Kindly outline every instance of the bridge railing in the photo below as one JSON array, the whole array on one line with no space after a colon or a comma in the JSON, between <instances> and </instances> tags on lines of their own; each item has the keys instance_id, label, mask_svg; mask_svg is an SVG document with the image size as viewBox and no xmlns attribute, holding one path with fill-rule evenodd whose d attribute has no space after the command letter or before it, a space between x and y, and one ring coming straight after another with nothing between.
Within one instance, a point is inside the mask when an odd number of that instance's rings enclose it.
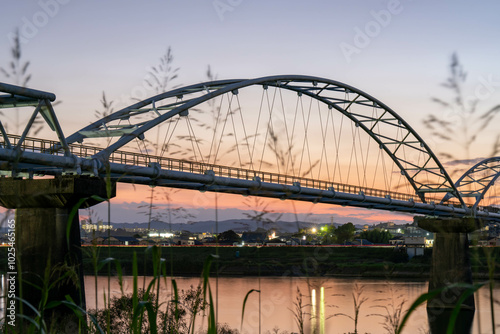
<instances>
[{"instance_id":1,"label":"bridge railing","mask_svg":"<svg viewBox=\"0 0 500 334\"><path fill-rule=\"evenodd\" d=\"M357 194L362 193L368 196L373 196L382 197L389 196L393 199L403 200L407 201L411 199L419 201L418 196L397 192L391 192L378 189L344 184L314 179L269 172L219 165L196 162L172 158L155 156L140 153L124 151L116 151L110 157L110 162L133 165L147 166L152 162L158 163L162 169L202 174L209 170L213 171L215 176L251 180L257 177L263 182L291 185L298 183L303 187L326 190L332 189L335 191Z\"/></svg>"},{"instance_id":2,"label":"bridge railing","mask_svg":"<svg viewBox=\"0 0 500 334\"><path fill-rule=\"evenodd\" d=\"M283 174L219 165L196 162L173 158L156 156L143 153L117 150L110 155L109 162L138 166L150 166L151 163L158 163L162 169L202 174L209 170L213 171L215 176L251 180L259 177L262 182L274 183L288 185L299 185L303 187L355 194L363 194L367 196L382 197L390 197L391 199L420 202L420 198L415 195L404 193L332 182L309 178L293 176ZM26 137L21 148L26 151L64 155L62 148L56 151L50 149L59 143L57 141ZM71 154L84 158L93 156L103 149L99 147L79 144L69 144ZM9 135L9 139L12 145L16 145L21 137L14 135ZM447 202L452 205L459 205L458 200L457 202ZM4 146L4 142L0 142L0 146Z\"/></svg>"}]
</instances>

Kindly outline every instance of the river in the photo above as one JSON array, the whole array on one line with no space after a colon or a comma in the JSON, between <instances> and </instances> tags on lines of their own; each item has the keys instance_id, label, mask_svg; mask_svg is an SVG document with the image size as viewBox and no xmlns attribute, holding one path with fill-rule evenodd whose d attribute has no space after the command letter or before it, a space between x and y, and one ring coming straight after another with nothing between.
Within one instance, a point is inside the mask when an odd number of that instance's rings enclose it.
<instances>
[{"instance_id":1,"label":"river","mask_svg":"<svg viewBox=\"0 0 500 334\"><path fill-rule=\"evenodd\" d=\"M401 309L404 313L416 298L427 291L427 283L421 281L336 278L248 277L211 279L210 284L218 312L218 323L226 323L233 328L242 329L242 333L273 333L274 328L291 333L298 332L293 311L296 307L299 288L302 298L306 333L312 333L315 328L317 333L343 333L354 332L354 305L353 296L357 297L358 305L362 301L359 311L358 333L382 334L387 333L388 317L392 316ZM476 309L473 334L492 333L489 291L483 287L476 295ZM428 333L427 319L425 306L421 306L412 315L403 333ZM95 280L93 276L85 276L87 308L95 308ZM200 284L200 278L175 277L179 292ZM98 277L98 308L103 306L103 294L108 285L108 277ZM161 283L160 301L167 301L171 294L171 284L170 280ZM121 295L117 279L112 277L110 282L112 295ZM133 284L132 277L125 277L123 286L125 293L131 293ZM248 296L242 328L241 322L243 302L247 293L253 289L262 293L253 292ZM202 315L198 318L197 327L206 326L207 320ZM495 313L500 312L500 305L495 304ZM496 288L494 294L500 297L500 289ZM143 285L142 278L139 278L139 288ZM146 277L146 284L151 281L151 277Z\"/></svg>"}]
</instances>

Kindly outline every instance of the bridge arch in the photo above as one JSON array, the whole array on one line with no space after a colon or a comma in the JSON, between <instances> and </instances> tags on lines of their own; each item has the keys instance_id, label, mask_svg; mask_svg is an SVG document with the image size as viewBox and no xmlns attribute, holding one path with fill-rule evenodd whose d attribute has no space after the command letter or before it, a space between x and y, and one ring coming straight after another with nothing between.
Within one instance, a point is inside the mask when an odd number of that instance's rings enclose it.
<instances>
[{"instance_id":1,"label":"bridge arch","mask_svg":"<svg viewBox=\"0 0 500 334\"><path fill-rule=\"evenodd\" d=\"M146 99L111 114L79 130L67 138L67 143L82 142L85 138L118 136L119 139L95 155L96 158L105 160L112 153L137 138L142 139L146 132L178 115L184 115L192 109L205 102L227 93L238 94L239 90L252 86L273 87L295 92L299 95L305 95L328 106L328 109L335 110L343 115L375 141L380 149L391 159L419 197L422 202L426 202L426 194L431 193L435 194L444 192L453 194L464 207L463 200L445 169L426 143L406 121L384 103L357 88L337 81L317 77L297 75L280 75L251 79L221 80L201 83L171 90ZM111 125L117 121L127 120L146 113L156 114L152 119L140 121L123 126ZM387 134L388 129L397 130L398 136ZM160 102L175 99L164 104L159 107ZM408 157L416 156L420 157L415 161ZM360 108L353 112L355 106Z\"/></svg>"},{"instance_id":2,"label":"bridge arch","mask_svg":"<svg viewBox=\"0 0 500 334\"><path fill-rule=\"evenodd\" d=\"M500 176L500 157L490 157L477 163L469 169L456 181L455 186L462 198L472 197L476 199L472 206L472 210L475 212L488 191L495 183ZM447 193L443 199L443 202L453 197L453 194Z\"/></svg>"}]
</instances>

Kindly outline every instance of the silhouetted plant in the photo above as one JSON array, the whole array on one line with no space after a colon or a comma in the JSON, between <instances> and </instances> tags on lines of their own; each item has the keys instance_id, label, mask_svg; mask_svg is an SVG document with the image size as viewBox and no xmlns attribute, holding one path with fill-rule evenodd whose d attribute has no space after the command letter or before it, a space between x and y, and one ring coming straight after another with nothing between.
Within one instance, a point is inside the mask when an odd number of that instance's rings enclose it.
<instances>
[{"instance_id":1,"label":"silhouetted plant","mask_svg":"<svg viewBox=\"0 0 500 334\"><path fill-rule=\"evenodd\" d=\"M101 328L107 328L107 323L108 315L111 320L109 329L113 333L130 333L132 329L132 325L134 312L133 299L133 293L132 293L121 296L111 296L111 303L108 308L97 310L93 309L88 311L88 313L95 316ZM158 306L155 302L155 294L151 293L146 294L146 291L140 289L137 293L137 299L153 305L154 310L158 308ZM149 332L150 325L147 317L145 317L141 325L141 332ZM145 308L142 312L146 312Z\"/></svg>"},{"instance_id":2,"label":"silhouetted plant","mask_svg":"<svg viewBox=\"0 0 500 334\"><path fill-rule=\"evenodd\" d=\"M437 296L449 290L458 289L464 289L458 301L453 310L448 324L447 333L453 333L455 325L459 312L462 307L462 302L467 298L479 290L485 283L477 284L471 284L455 283L442 288L437 289L421 295L416 299L405 313L400 322L396 331L396 334L401 334L402 331L408 320L415 310L419 307L425 303L429 302Z\"/></svg>"},{"instance_id":3,"label":"silhouetted plant","mask_svg":"<svg viewBox=\"0 0 500 334\"><path fill-rule=\"evenodd\" d=\"M96 231L98 228L97 224L96 224L99 219L95 211L90 207L86 209L88 216L87 221L86 219L86 224L94 225L96 228L92 228L91 241L92 246L88 247L82 248L82 252L86 252L90 254L92 265L94 277L95 303L95 308L98 309L98 276L99 262L100 250L102 249L95 244L95 239L97 235Z\"/></svg>"},{"instance_id":4,"label":"silhouetted plant","mask_svg":"<svg viewBox=\"0 0 500 334\"><path fill-rule=\"evenodd\" d=\"M257 223L258 227L265 228L266 225L270 224L275 223L282 217L282 213L277 213L269 208L270 203L267 201L259 197L255 197L248 197L242 202L246 207L251 210L251 212L243 211L243 215L249 219Z\"/></svg>"},{"instance_id":5,"label":"silhouetted plant","mask_svg":"<svg viewBox=\"0 0 500 334\"><path fill-rule=\"evenodd\" d=\"M293 307L294 308L290 309L293 314L294 318L298 331L299 334L304 334L305 327L304 327L307 314L305 310L307 306L303 301L303 295L301 292L299 287L297 285L297 289L295 299L293 303Z\"/></svg>"},{"instance_id":6,"label":"silhouetted plant","mask_svg":"<svg viewBox=\"0 0 500 334\"><path fill-rule=\"evenodd\" d=\"M171 84L171 82L178 78L179 67L174 67L173 63L174 59L173 53L171 47L169 46L164 54L160 58L160 62L156 66L152 66L148 72L149 76L149 79L146 79L146 84L158 94L166 91ZM172 89L179 86L171 86Z\"/></svg>"},{"instance_id":7,"label":"silhouetted plant","mask_svg":"<svg viewBox=\"0 0 500 334\"><path fill-rule=\"evenodd\" d=\"M449 78L441 85L450 90L452 94L450 99L433 98L433 101L449 111L446 119L430 115L424 120L424 124L431 130L433 135L442 140L447 145L440 145L448 151L439 154L448 159L463 159L480 158L476 156L470 156L471 152L475 148L485 131L491 124L495 124L494 120L500 112L500 104L497 104L490 108L483 111L479 110L480 105L484 100L493 95L492 87L485 86L484 82L475 87L474 93L467 93L467 74L462 65L457 54L453 53L451 59L449 70ZM500 134L495 135L488 157L493 157L500 154ZM456 145L465 152L465 156L457 156L451 152L451 145ZM492 274L496 266L489 259L486 264L490 271L489 285L493 284ZM492 312L492 330L495 331L495 327L494 312ZM477 286L466 285L470 291L477 289ZM457 118L460 124L453 123L452 118ZM492 310L494 301L490 300ZM474 248L473 252L477 252L479 248ZM450 320L449 326L455 326ZM452 174L459 172L459 170L455 170Z\"/></svg>"},{"instance_id":8,"label":"silhouetted plant","mask_svg":"<svg viewBox=\"0 0 500 334\"><path fill-rule=\"evenodd\" d=\"M26 87L33 76L29 72L30 61L24 61L22 56L23 54L20 39L19 30L17 29L13 38L13 44L11 48L11 60L6 68L0 66L0 71L7 79L12 80L14 85ZM19 134L21 126L27 122L25 122L20 120L19 109L15 108L14 130L16 134ZM33 125L35 129L34 134L36 134L44 127L44 122L37 118ZM10 124L3 124L7 132ZM4 113L0 111L0 116Z\"/></svg>"},{"instance_id":9,"label":"silhouetted plant","mask_svg":"<svg viewBox=\"0 0 500 334\"><path fill-rule=\"evenodd\" d=\"M440 145L444 148L446 148L446 152L440 152L440 155L449 159L454 159L463 158L454 155L450 149L450 145L458 144L465 152L465 158L469 160L472 145L476 142L480 135L492 122L495 117L500 111L500 103L484 112L478 112L478 106L481 101L479 96L466 93L466 86L467 74L463 68L456 53L452 53L449 76L442 86L448 89L452 92L452 97L448 100L435 97L432 100L444 108L450 111L447 119L437 117L434 115L430 115L422 122L431 130L433 135L449 145ZM500 151L500 133L495 139L490 156L496 156ZM460 121L458 128L451 118L456 118Z\"/></svg>"},{"instance_id":10,"label":"silhouetted plant","mask_svg":"<svg viewBox=\"0 0 500 334\"><path fill-rule=\"evenodd\" d=\"M374 228L376 229L361 232L359 237L363 239L365 239L371 242L376 243L388 244L389 240L393 238L393 235L389 232L378 228Z\"/></svg>"},{"instance_id":11,"label":"silhouetted plant","mask_svg":"<svg viewBox=\"0 0 500 334\"><path fill-rule=\"evenodd\" d=\"M336 226L332 224L330 224L325 226L321 227L317 234L320 239L320 243L324 245L332 244L336 243L337 239L335 232L336 230Z\"/></svg>"},{"instance_id":12,"label":"silhouetted plant","mask_svg":"<svg viewBox=\"0 0 500 334\"><path fill-rule=\"evenodd\" d=\"M96 119L100 119L105 117L108 116L114 112L114 109L112 105L113 105L114 101L108 101L108 100L104 91L102 93L102 98L100 102L101 102L102 110L95 110L94 114Z\"/></svg>"},{"instance_id":13,"label":"silhouetted plant","mask_svg":"<svg viewBox=\"0 0 500 334\"><path fill-rule=\"evenodd\" d=\"M350 315L345 313L336 313L329 317L328 318L339 316L343 316L351 319L354 323L354 332L351 334L358 334L358 329L357 329L359 321L359 315L362 305L369 299L363 296L364 285L360 285L355 282L352 293L353 305L354 314Z\"/></svg>"},{"instance_id":14,"label":"silhouetted plant","mask_svg":"<svg viewBox=\"0 0 500 334\"><path fill-rule=\"evenodd\" d=\"M276 326L271 330L266 331L266 334L289 334L289 332L285 330L280 330L278 326Z\"/></svg>"},{"instance_id":15,"label":"silhouetted plant","mask_svg":"<svg viewBox=\"0 0 500 334\"><path fill-rule=\"evenodd\" d=\"M338 243L343 244L348 241L352 241L354 237L355 229L354 225L350 222L339 226L334 232L335 235Z\"/></svg>"},{"instance_id":16,"label":"silhouetted plant","mask_svg":"<svg viewBox=\"0 0 500 334\"><path fill-rule=\"evenodd\" d=\"M218 334L239 334L240 332L236 329L231 328L227 323L221 323L223 324L218 324L217 333Z\"/></svg>"},{"instance_id":17,"label":"silhouetted plant","mask_svg":"<svg viewBox=\"0 0 500 334\"><path fill-rule=\"evenodd\" d=\"M28 71L28 68L30 64L30 61L22 61L22 52L19 33L19 31L17 28L13 40L14 44L11 49L11 54L12 58L7 69L0 67L0 72L4 74L8 79L14 80L14 84L19 86L26 87L32 76Z\"/></svg>"},{"instance_id":18,"label":"silhouetted plant","mask_svg":"<svg viewBox=\"0 0 500 334\"><path fill-rule=\"evenodd\" d=\"M404 297L404 294L400 293L396 291L393 285L389 283L389 293L386 291L378 291L378 292L389 296L386 298L381 298L374 301L381 303L372 307L379 308L385 311L381 314L375 314L380 316L385 320L382 324L384 329L386 330L388 334L396 334L400 327L402 318L405 313L404 306L407 301Z\"/></svg>"}]
</instances>

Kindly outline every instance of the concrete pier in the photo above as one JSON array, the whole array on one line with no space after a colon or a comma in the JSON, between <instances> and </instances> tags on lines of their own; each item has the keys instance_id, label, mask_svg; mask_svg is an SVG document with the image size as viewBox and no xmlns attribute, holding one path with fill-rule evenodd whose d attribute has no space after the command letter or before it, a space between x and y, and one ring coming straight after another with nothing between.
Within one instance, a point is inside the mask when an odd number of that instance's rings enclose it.
<instances>
[{"instance_id":1,"label":"concrete pier","mask_svg":"<svg viewBox=\"0 0 500 334\"><path fill-rule=\"evenodd\" d=\"M481 227L481 220L474 218L442 218L414 217L420 227L435 234L431 271L429 281L429 292L439 289L444 290L427 304L427 311L431 334L446 333L451 314L456 305L460 302L460 312L455 325L454 333L469 334L471 330L475 311L474 296L470 296L461 302L459 300L466 288L454 286L454 284L472 284L472 276L469 253L469 243L467 234Z\"/></svg>"},{"instance_id":2,"label":"concrete pier","mask_svg":"<svg viewBox=\"0 0 500 334\"><path fill-rule=\"evenodd\" d=\"M78 210L70 222L70 214L80 200L85 199L80 208L88 207L100 202L89 197L95 195L104 198L108 197L106 182L98 178L74 176L65 176L51 179L20 179L4 178L0 179L0 205L6 208L16 209L15 219L16 267L16 295L39 310L41 303L46 305L52 301L63 301L68 296L79 306L85 309L85 294L83 276L81 245ZM78 319L68 307L62 305L46 312L43 317L50 328L56 325L57 332L71 332L78 328ZM26 305L17 302L15 312L34 317L34 312ZM116 189L114 185L109 189L109 197L115 197Z\"/></svg>"}]
</instances>

